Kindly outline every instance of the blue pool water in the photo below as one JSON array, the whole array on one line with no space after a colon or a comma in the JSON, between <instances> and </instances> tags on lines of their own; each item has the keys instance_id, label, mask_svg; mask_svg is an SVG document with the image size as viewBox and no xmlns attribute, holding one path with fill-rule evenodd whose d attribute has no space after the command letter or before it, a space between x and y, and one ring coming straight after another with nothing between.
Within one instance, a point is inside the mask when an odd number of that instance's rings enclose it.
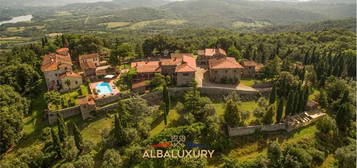
<instances>
[{"instance_id":1,"label":"blue pool water","mask_svg":"<svg viewBox=\"0 0 357 168\"><path fill-rule=\"evenodd\" d=\"M96 85L96 90L97 90L99 95L101 95L113 93L113 91L109 83L105 82L103 82Z\"/></svg>"}]
</instances>

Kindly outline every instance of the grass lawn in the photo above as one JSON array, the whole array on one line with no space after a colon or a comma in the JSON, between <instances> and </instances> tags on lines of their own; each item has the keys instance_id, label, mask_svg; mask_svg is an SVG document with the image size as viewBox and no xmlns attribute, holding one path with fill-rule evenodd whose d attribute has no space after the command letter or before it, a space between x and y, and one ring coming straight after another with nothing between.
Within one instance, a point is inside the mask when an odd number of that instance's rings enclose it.
<instances>
[{"instance_id":1,"label":"grass lawn","mask_svg":"<svg viewBox=\"0 0 357 168\"><path fill-rule=\"evenodd\" d=\"M25 30L25 27L9 27L5 29L7 30L5 31L14 32L21 32Z\"/></svg>"},{"instance_id":2,"label":"grass lawn","mask_svg":"<svg viewBox=\"0 0 357 168\"><path fill-rule=\"evenodd\" d=\"M240 80L240 83L244 85L252 87L255 83L259 82L259 80L251 79L253 80Z\"/></svg>"},{"instance_id":3,"label":"grass lawn","mask_svg":"<svg viewBox=\"0 0 357 168\"><path fill-rule=\"evenodd\" d=\"M116 28L126 26L132 23L130 22L106 22L108 23L103 23L99 25L106 25L108 29L109 28Z\"/></svg>"},{"instance_id":4,"label":"grass lawn","mask_svg":"<svg viewBox=\"0 0 357 168\"><path fill-rule=\"evenodd\" d=\"M164 120L162 120L157 126L150 131L150 137L154 136L158 134L164 129L165 129L165 127ZM167 125L169 125L172 121L177 120L180 116L177 112L177 111L173 109L174 110L170 110L168 117Z\"/></svg>"},{"instance_id":5,"label":"grass lawn","mask_svg":"<svg viewBox=\"0 0 357 168\"><path fill-rule=\"evenodd\" d=\"M315 100L315 102L317 97L320 93L320 91L314 88L313 87L311 95L309 95L308 100Z\"/></svg>"},{"instance_id":6,"label":"grass lawn","mask_svg":"<svg viewBox=\"0 0 357 168\"><path fill-rule=\"evenodd\" d=\"M104 118L90 122L88 122L82 125L83 129L81 131L83 138L84 139L92 142L95 144L97 144L102 141L102 134L106 129L110 131L111 130L113 126L114 118L112 117L110 118L106 117Z\"/></svg>"},{"instance_id":7,"label":"grass lawn","mask_svg":"<svg viewBox=\"0 0 357 168\"><path fill-rule=\"evenodd\" d=\"M333 154L329 154L322 164L316 168L337 168L338 166L337 167L337 163L336 159L335 159Z\"/></svg>"},{"instance_id":8,"label":"grass lawn","mask_svg":"<svg viewBox=\"0 0 357 168\"><path fill-rule=\"evenodd\" d=\"M255 119L253 115L253 111L255 110L258 105L255 101L250 101L246 102L241 102L240 106L239 104L239 109L243 111L248 111L250 113L250 117L249 118L246 122L247 123L251 122L250 121ZM217 115L219 116L223 116L224 114L225 108L225 104L223 103L217 103L219 104L214 104L214 106L216 110Z\"/></svg>"}]
</instances>

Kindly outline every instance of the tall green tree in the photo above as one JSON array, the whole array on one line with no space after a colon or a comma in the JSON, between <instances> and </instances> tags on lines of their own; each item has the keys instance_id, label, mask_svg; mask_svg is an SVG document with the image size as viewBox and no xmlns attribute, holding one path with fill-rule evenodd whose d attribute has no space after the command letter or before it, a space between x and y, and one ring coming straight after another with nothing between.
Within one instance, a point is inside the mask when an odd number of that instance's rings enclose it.
<instances>
[{"instance_id":1,"label":"tall green tree","mask_svg":"<svg viewBox=\"0 0 357 168\"><path fill-rule=\"evenodd\" d=\"M135 57L135 53L133 49L129 44L130 43L124 43L120 45L117 48L113 49L110 55L109 62L112 66L121 65L124 61L124 60L128 58L132 58Z\"/></svg>"},{"instance_id":2,"label":"tall green tree","mask_svg":"<svg viewBox=\"0 0 357 168\"><path fill-rule=\"evenodd\" d=\"M227 51L227 56L236 58L236 60L238 60L242 58L242 55L240 51L233 45L229 47Z\"/></svg>"},{"instance_id":3,"label":"tall green tree","mask_svg":"<svg viewBox=\"0 0 357 168\"><path fill-rule=\"evenodd\" d=\"M74 122L73 124L73 134L75 142L75 144L80 153L82 153L82 152L84 148L83 139L80 131L78 127Z\"/></svg>"},{"instance_id":4,"label":"tall green tree","mask_svg":"<svg viewBox=\"0 0 357 168\"><path fill-rule=\"evenodd\" d=\"M269 106L265 114L262 119L262 122L267 125L269 124L273 124L274 122L274 118L276 110L275 105L273 104Z\"/></svg>"},{"instance_id":5,"label":"tall green tree","mask_svg":"<svg viewBox=\"0 0 357 168\"><path fill-rule=\"evenodd\" d=\"M68 137L68 133L67 126L63 118L60 114L57 114L57 119L58 135L61 143L65 142L66 138Z\"/></svg>"},{"instance_id":6,"label":"tall green tree","mask_svg":"<svg viewBox=\"0 0 357 168\"><path fill-rule=\"evenodd\" d=\"M226 122L228 126L232 127L236 127L237 126L242 125L241 116L241 114L239 110L238 105L237 103L230 99L230 100L227 101L225 110L224 115L225 122Z\"/></svg>"},{"instance_id":7,"label":"tall green tree","mask_svg":"<svg viewBox=\"0 0 357 168\"><path fill-rule=\"evenodd\" d=\"M272 88L269 100L270 105L271 104L275 103L277 94L276 86L275 84Z\"/></svg>"},{"instance_id":8,"label":"tall green tree","mask_svg":"<svg viewBox=\"0 0 357 168\"><path fill-rule=\"evenodd\" d=\"M122 122L118 115L115 115L114 130L113 128L115 138L117 142L118 145L121 146L125 145L126 143L124 138L125 138L124 132L124 128L122 124Z\"/></svg>"},{"instance_id":9,"label":"tall green tree","mask_svg":"<svg viewBox=\"0 0 357 168\"><path fill-rule=\"evenodd\" d=\"M285 100L283 97L279 102L276 114L276 122L279 123L281 121L283 114Z\"/></svg>"},{"instance_id":10,"label":"tall green tree","mask_svg":"<svg viewBox=\"0 0 357 168\"><path fill-rule=\"evenodd\" d=\"M288 95L288 99L286 104L285 113L285 117L286 117L292 114L293 107L294 101L294 96L292 92L291 91Z\"/></svg>"},{"instance_id":11,"label":"tall green tree","mask_svg":"<svg viewBox=\"0 0 357 168\"><path fill-rule=\"evenodd\" d=\"M352 117L354 109L354 107L353 105L349 103L345 103L345 104L340 105L335 118L337 126L342 134L344 134L350 129L352 122Z\"/></svg>"},{"instance_id":12,"label":"tall green tree","mask_svg":"<svg viewBox=\"0 0 357 168\"><path fill-rule=\"evenodd\" d=\"M273 142L269 144L268 149L268 153L267 151L269 161L270 161L269 167L278 168L282 167L281 166L281 163L283 155L283 153L280 147L280 145L277 141L273 141Z\"/></svg>"},{"instance_id":13,"label":"tall green tree","mask_svg":"<svg viewBox=\"0 0 357 168\"><path fill-rule=\"evenodd\" d=\"M52 145L53 149L56 154L56 157L60 159L61 158L63 158L62 153L62 144L60 139L58 135L53 128L51 129Z\"/></svg>"},{"instance_id":14,"label":"tall green tree","mask_svg":"<svg viewBox=\"0 0 357 168\"><path fill-rule=\"evenodd\" d=\"M163 99L165 104L164 111L164 120L166 126L167 124L167 118L169 113L170 107L170 96L168 91L167 86L168 85L164 84L163 89Z\"/></svg>"},{"instance_id":15,"label":"tall green tree","mask_svg":"<svg viewBox=\"0 0 357 168\"><path fill-rule=\"evenodd\" d=\"M23 119L25 113L26 115L29 109L29 104L27 100L18 93L11 87L7 85L0 85L0 154L4 152L13 146L17 144L22 137L23 123Z\"/></svg>"}]
</instances>

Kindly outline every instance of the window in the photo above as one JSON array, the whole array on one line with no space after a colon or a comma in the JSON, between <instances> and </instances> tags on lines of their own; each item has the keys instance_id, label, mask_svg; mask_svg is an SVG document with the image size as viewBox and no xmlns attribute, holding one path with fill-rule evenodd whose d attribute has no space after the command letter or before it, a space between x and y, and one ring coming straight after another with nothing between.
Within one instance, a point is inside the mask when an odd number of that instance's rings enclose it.
<instances>
[{"instance_id":1,"label":"window","mask_svg":"<svg viewBox=\"0 0 357 168\"><path fill-rule=\"evenodd\" d=\"M183 76L189 76L189 74L187 73L183 73Z\"/></svg>"},{"instance_id":2,"label":"window","mask_svg":"<svg viewBox=\"0 0 357 168\"><path fill-rule=\"evenodd\" d=\"M75 84L78 85L78 81L75 81Z\"/></svg>"},{"instance_id":3,"label":"window","mask_svg":"<svg viewBox=\"0 0 357 168\"><path fill-rule=\"evenodd\" d=\"M225 73L228 73L228 70L225 70Z\"/></svg>"}]
</instances>

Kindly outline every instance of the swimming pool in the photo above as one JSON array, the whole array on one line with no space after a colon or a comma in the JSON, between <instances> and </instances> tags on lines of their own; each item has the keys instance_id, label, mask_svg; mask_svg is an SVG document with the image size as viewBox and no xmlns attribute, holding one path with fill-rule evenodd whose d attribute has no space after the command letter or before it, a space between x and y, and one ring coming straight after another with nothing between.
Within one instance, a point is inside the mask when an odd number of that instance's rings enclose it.
<instances>
[{"instance_id":1,"label":"swimming pool","mask_svg":"<svg viewBox=\"0 0 357 168\"><path fill-rule=\"evenodd\" d=\"M96 90L97 90L99 95L101 95L113 93L113 91L109 83L107 82L102 82L96 85Z\"/></svg>"}]
</instances>

